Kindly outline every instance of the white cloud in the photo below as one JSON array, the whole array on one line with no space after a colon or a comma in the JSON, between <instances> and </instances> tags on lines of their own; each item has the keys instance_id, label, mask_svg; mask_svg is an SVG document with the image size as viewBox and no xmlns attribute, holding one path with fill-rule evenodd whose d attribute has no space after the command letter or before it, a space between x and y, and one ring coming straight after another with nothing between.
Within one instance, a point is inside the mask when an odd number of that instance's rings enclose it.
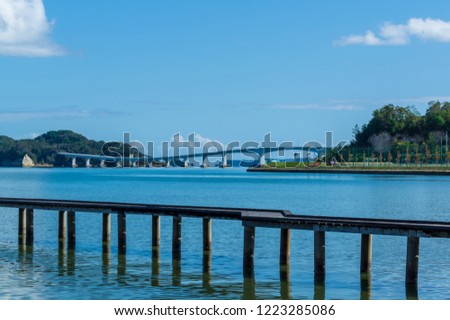
<instances>
[{"instance_id":1,"label":"white cloud","mask_svg":"<svg viewBox=\"0 0 450 320\"><path fill-rule=\"evenodd\" d=\"M390 102L388 103L411 104L421 104L425 105L433 101L439 101L441 102L450 101L450 96L424 96L420 97L413 97L397 99L396 98L387 100L385 100Z\"/></svg>"},{"instance_id":2,"label":"white cloud","mask_svg":"<svg viewBox=\"0 0 450 320\"><path fill-rule=\"evenodd\" d=\"M444 21L439 19L425 18L410 18L406 24L394 24L387 22L382 26L377 34L370 30L362 35L352 35L344 37L334 43L336 45L343 46L359 44L371 46L390 45L405 45L409 43L412 38L418 38L424 40L442 42L450 42L450 21Z\"/></svg>"},{"instance_id":3,"label":"white cloud","mask_svg":"<svg viewBox=\"0 0 450 320\"><path fill-rule=\"evenodd\" d=\"M128 115L127 113L119 111L112 111L105 109L97 108L99 109L87 110L72 106L67 107L56 109L27 110L12 110L0 111L0 122L15 122L36 120L55 119L67 119L94 118L106 117L123 116Z\"/></svg>"},{"instance_id":4,"label":"white cloud","mask_svg":"<svg viewBox=\"0 0 450 320\"><path fill-rule=\"evenodd\" d=\"M0 55L39 57L57 56L65 54L65 50L51 40L50 36L54 22L48 20L46 16L43 0L0 0Z\"/></svg>"},{"instance_id":5,"label":"white cloud","mask_svg":"<svg viewBox=\"0 0 450 320\"><path fill-rule=\"evenodd\" d=\"M361 110L365 109L359 106L343 104L330 105L308 104L300 104L296 105L276 105L271 108L277 109L292 110L324 110L345 111L352 111Z\"/></svg>"},{"instance_id":6,"label":"white cloud","mask_svg":"<svg viewBox=\"0 0 450 320\"><path fill-rule=\"evenodd\" d=\"M63 119L82 118L86 118L91 116L91 112L84 110L75 110L71 111L69 110L65 111L50 110L46 111L12 111L0 112L0 122L23 121L43 119Z\"/></svg>"}]
</instances>

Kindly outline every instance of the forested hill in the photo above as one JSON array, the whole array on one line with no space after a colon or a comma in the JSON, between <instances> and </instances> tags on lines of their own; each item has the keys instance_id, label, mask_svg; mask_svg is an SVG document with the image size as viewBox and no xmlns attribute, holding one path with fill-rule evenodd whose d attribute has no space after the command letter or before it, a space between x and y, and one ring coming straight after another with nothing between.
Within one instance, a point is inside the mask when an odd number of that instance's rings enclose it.
<instances>
[{"instance_id":1,"label":"forested hill","mask_svg":"<svg viewBox=\"0 0 450 320\"><path fill-rule=\"evenodd\" d=\"M80 134L67 130L62 130L58 131L50 131L33 139L27 139L15 140L6 136L0 136L0 166L20 166L24 155L27 154L36 164L47 165L62 166L66 163L67 159L56 154L59 152L67 152L91 154L101 154L104 141L98 141L90 140Z\"/></svg>"},{"instance_id":2,"label":"forested hill","mask_svg":"<svg viewBox=\"0 0 450 320\"><path fill-rule=\"evenodd\" d=\"M450 130L450 102L430 102L425 114L421 115L414 107L401 107L390 104L374 111L372 119L361 127L356 126L353 131L354 139L352 143L354 147L373 147L382 151L386 151L393 147L397 147L403 145L416 145L425 144L429 146L442 144L446 139Z\"/></svg>"}]
</instances>

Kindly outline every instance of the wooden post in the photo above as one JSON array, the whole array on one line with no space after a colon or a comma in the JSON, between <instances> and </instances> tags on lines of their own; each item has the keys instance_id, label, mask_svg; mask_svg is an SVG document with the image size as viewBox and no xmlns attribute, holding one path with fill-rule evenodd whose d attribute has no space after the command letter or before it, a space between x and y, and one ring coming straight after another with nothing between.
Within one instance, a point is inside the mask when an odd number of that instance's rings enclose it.
<instances>
[{"instance_id":1,"label":"wooden post","mask_svg":"<svg viewBox=\"0 0 450 320\"><path fill-rule=\"evenodd\" d=\"M172 242L172 286L181 286L181 251L182 229L182 217L176 214L173 218Z\"/></svg>"},{"instance_id":2,"label":"wooden post","mask_svg":"<svg viewBox=\"0 0 450 320\"><path fill-rule=\"evenodd\" d=\"M28 246L32 246L34 241L34 209L26 209L26 245Z\"/></svg>"},{"instance_id":3,"label":"wooden post","mask_svg":"<svg viewBox=\"0 0 450 320\"><path fill-rule=\"evenodd\" d=\"M419 237L408 237L407 244L407 250L406 269L405 284L416 284L418 277L419 255Z\"/></svg>"},{"instance_id":4,"label":"wooden post","mask_svg":"<svg viewBox=\"0 0 450 320\"><path fill-rule=\"evenodd\" d=\"M109 213L103 213L102 218L102 240L103 246L104 246L109 243L110 243L111 231L111 214Z\"/></svg>"},{"instance_id":5,"label":"wooden post","mask_svg":"<svg viewBox=\"0 0 450 320\"><path fill-rule=\"evenodd\" d=\"M361 273L365 272L369 272L371 271L372 259L372 235L370 234L362 234L361 237L361 248L360 267L360 271Z\"/></svg>"},{"instance_id":6,"label":"wooden post","mask_svg":"<svg viewBox=\"0 0 450 320\"><path fill-rule=\"evenodd\" d=\"M68 211L67 214L67 219L68 239L68 248L70 249L74 249L76 244L76 219L75 212L73 211Z\"/></svg>"},{"instance_id":7,"label":"wooden post","mask_svg":"<svg viewBox=\"0 0 450 320\"><path fill-rule=\"evenodd\" d=\"M65 211L59 211L58 220L58 239L59 247L62 248L64 247L64 243L67 237L67 219L66 221L67 212Z\"/></svg>"},{"instance_id":8,"label":"wooden post","mask_svg":"<svg viewBox=\"0 0 450 320\"><path fill-rule=\"evenodd\" d=\"M153 248L161 246L160 245L160 216L156 215L153 215L152 218L152 246Z\"/></svg>"},{"instance_id":9,"label":"wooden post","mask_svg":"<svg viewBox=\"0 0 450 320\"><path fill-rule=\"evenodd\" d=\"M290 261L290 229L281 229L280 234L280 266L287 265L289 265Z\"/></svg>"},{"instance_id":10,"label":"wooden post","mask_svg":"<svg viewBox=\"0 0 450 320\"><path fill-rule=\"evenodd\" d=\"M324 275L325 273L325 232L323 231L314 231L314 271L315 275Z\"/></svg>"},{"instance_id":11,"label":"wooden post","mask_svg":"<svg viewBox=\"0 0 450 320\"><path fill-rule=\"evenodd\" d=\"M182 220L181 216L174 216L173 219L172 243L172 258L175 260L180 260L181 258L181 250L182 230Z\"/></svg>"},{"instance_id":12,"label":"wooden post","mask_svg":"<svg viewBox=\"0 0 450 320\"><path fill-rule=\"evenodd\" d=\"M203 287L208 288L210 287L211 276L212 256L212 220L209 218L204 218L203 221Z\"/></svg>"},{"instance_id":13,"label":"wooden post","mask_svg":"<svg viewBox=\"0 0 450 320\"><path fill-rule=\"evenodd\" d=\"M243 263L244 275L253 273L254 267L254 257L255 235L255 227L251 226L245 226L244 229L244 242L243 259Z\"/></svg>"},{"instance_id":14,"label":"wooden post","mask_svg":"<svg viewBox=\"0 0 450 320\"><path fill-rule=\"evenodd\" d=\"M109 213L103 213L102 216L102 250L103 254L108 256L108 261L109 259L110 248L111 228L111 214Z\"/></svg>"},{"instance_id":15,"label":"wooden post","mask_svg":"<svg viewBox=\"0 0 450 320\"><path fill-rule=\"evenodd\" d=\"M125 212L119 212L117 215L118 238L118 252L121 256L121 254L126 254L126 216Z\"/></svg>"},{"instance_id":16,"label":"wooden post","mask_svg":"<svg viewBox=\"0 0 450 320\"><path fill-rule=\"evenodd\" d=\"M23 239L24 234L26 229L26 209L24 208L19 208L18 215L18 232L19 240Z\"/></svg>"},{"instance_id":17,"label":"wooden post","mask_svg":"<svg viewBox=\"0 0 450 320\"><path fill-rule=\"evenodd\" d=\"M212 222L210 218L204 218L203 221L203 251L211 251L212 247Z\"/></svg>"}]
</instances>

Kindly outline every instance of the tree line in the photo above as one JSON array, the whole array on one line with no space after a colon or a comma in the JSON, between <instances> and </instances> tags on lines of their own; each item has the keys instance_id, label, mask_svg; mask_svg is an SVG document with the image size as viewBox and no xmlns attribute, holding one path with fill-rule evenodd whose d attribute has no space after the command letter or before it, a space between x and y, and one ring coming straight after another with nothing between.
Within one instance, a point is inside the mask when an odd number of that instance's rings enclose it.
<instances>
[{"instance_id":1,"label":"tree line","mask_svg":"<svg viewBox=\"0 0 450 320\"><path fill-rule=\"evenodd\" d=\"M25 153L33 160L35 164L61 166L66 165L68 160L61 156L58 156L58 152L86 153L93 154L98 154L102 149L104 142L100 141L89 140L84 136L69 130L61 130L57 131L50 131L39 136L33 139L24 139L16 140L6 136L0 136L0 166L20 166Z\"/></svg>"},{"instance_id":2,"label":"tree line","mask_svg":"<svg viewBox=\"0 0 450 320\"><path fill-rule=\"evenodd\" d=\"M382 162L404 164L446 163L450 162L450 153L448 147L448 134L450 130L450 102L433 101L428 103L428 108L423 116L413 107L404 107L388 104L374 111L369 122L359 127L357 124L353 130L353 139L350 145L343 149L340 156L342 160L353 162Z\"/></svg>"}]
</instances>

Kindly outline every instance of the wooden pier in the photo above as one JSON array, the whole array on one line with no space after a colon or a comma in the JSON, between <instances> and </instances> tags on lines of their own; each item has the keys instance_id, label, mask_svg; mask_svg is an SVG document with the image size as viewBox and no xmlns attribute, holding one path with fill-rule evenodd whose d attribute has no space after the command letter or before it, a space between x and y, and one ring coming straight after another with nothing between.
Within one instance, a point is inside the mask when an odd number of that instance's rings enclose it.
<instances>
[{"instance_id":1,"label":"wooden pier","mask_svg":"<svg viewBox=\"0 0 450 320\"><path fill-rule=\"evenodd\" d=\"M0 198L0 207L18 208L18 242L32 247L34 239L34 215L37 210L44 210L58 212L58 241L60 249L64 249L66 242L69 249L76 249L76 212L90 212L102 214L102 242L103 252L109 252L111 233L111 215L115 214L117 218L117 230L118 252L120 256L125 256L127 247L127 218L131 215L152 215L152 259L159 259L160 235L160 216L171 216L173 220L172 233L172 258L179 263L174 268L174 275L178 272L182 251L182 226L183 218L198 218L202 220L203 238L204 268L210 270L213 239L212 219L233 220L241 221L244 230L243 255L243 274L247 277L252 275L254 270L254 253L257 228L280 228L279 258L281 279L289 279L290 249L290 229L312 230L314 238L314 267L315 281L323 281L326 271L326 232L356 233L361 235L360 268L362 285L367 286L372 262L372 245L373 235L392 235L405 237L407 249L405 272L405 284L417 286L419 259L419 238L450 238L450 222L356 218L295 215L288 211L213 207L180 206L103 202L4 198Z\"/></svg>"}]
</instances>

